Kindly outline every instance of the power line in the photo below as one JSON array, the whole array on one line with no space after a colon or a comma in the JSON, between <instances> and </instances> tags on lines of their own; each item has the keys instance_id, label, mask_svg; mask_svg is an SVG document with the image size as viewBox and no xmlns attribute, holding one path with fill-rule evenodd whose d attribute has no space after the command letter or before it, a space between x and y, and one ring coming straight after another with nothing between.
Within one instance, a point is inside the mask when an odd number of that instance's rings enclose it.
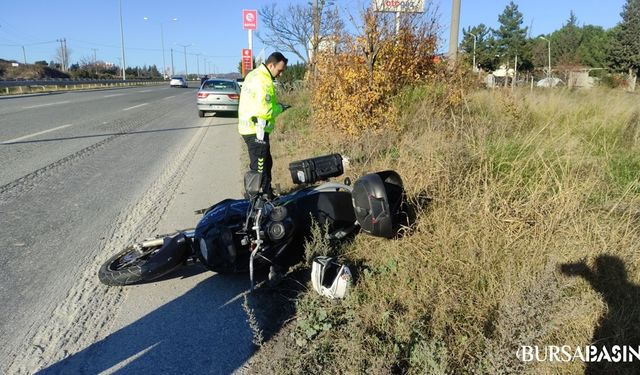
<instances>
[{"instance_id":1,"label":"power line","mask_svg":"<svg viewBox=\"0 0 640 375\"><path fill-rule=\"evenodd\" d=\"M57 43L56 39L52 41L38 42L34 43L16 44L0 44L0 46L21 47L24 46L30 46L46 44Z\"/></svg>"}]
</instances>

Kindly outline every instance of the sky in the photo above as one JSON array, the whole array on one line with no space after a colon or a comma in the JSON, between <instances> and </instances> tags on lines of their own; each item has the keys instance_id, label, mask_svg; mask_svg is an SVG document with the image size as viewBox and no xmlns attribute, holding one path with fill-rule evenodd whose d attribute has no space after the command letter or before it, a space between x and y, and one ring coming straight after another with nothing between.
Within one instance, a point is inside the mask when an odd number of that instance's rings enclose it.
<instances>
[{"instance_id":1,"label":"sky","mask_svg":"<svg viewBox=\"0 0 640 375\"><path fill-rule=\"evenodd\" d=\"M127 66L156 65L160 71L163 66L163 39L165 54L165 66L170 69L173 49L173 65L176 73L184 73L186 67L191 74L236 72L242 49L248 47L248 34L242 25L242 9L258 9L274 3L283 11L290 3L305 4L311 0L187 0L177 1L155 0L104 0L100 1L82 0L30 0L26 1L0 0L0 58L8 60L31 63L41 60L49 62L55 59L59 39L65 39L72 63L96 59L120 65L122 35L124 40L125 61ZM531 36L547 34L562 27L573 9L580 25L589 24L610 28L620 22L623 0L521 0L515 2L524 18L523 27L531 27ZM484 23L488 27L498 28L498 17L509 3L509 0L461 0L460 29ZM448 47L452 0L430 0L437 12L442 30L440 52L445 52ZM367 0L334 0L341 10L353 13ZM254 31L253 36L253 56L274 52L273 47L263 45ZM261 32L261 23L259 18L257 33ZM122 34L121 29L120 15L122 15Z\"/></svg>"}]
</instances>

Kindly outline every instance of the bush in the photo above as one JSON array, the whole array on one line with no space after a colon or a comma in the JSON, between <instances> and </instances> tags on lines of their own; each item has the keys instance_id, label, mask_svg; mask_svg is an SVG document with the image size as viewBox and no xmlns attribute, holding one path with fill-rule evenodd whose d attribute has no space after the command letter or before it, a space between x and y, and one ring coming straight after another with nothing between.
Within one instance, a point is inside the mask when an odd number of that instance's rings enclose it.
<instances>
[{"instance_id":1,"label":"bush","mask_svg":"<svg viewBox=\"0 0 640 375\"><path fill-rule=\"evenodd\" d=\"M329 52L319 53L316 62L317 70L312 87L312 103L314 124L324 129L336 129L344 135L353 137L368 131L392 131L398 128L398 112L396 107L392 105L394 98L405 85L426 81L435 71L434 58L436 41L433 25L407 20L401 27L398 36L393 32L391 23L386 15L368 10L363 12L363 26L362 35L337 37L340 41L340 47L336 53Z\"/></svg>"}]
</instances>

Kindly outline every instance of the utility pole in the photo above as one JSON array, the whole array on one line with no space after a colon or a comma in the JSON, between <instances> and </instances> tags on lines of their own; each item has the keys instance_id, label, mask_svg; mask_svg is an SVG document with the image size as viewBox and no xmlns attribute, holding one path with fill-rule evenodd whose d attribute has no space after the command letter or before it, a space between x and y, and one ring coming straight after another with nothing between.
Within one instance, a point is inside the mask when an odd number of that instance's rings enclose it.
<instances>
[{"instance_id":1,"label":"utility pole","mask_svg":"<svg viewBox=\"0 0 640 375\"><path fill-rule=\"evenodd\" d=\"M96 76L97 74L97 64L96 53L97 49L93 48L92 47L93 55L93 63Z\"/></svg>"},{"instance_id":2,"label":"utility pole","mask_svg":"<svg viewBox=\"0 0 640 375\"><path fill-rule=\"evenodd\" d=\"M196 55L197 59L197 75L199 79L200 76L199 60L200 55L201 54L198 54Z\"/></svg>"},{"instance_id":3,"label":"utility pole","mask_svg":"<svg viewBox=\"0 0 640 375\"><path fill-rule=\"evenodd\" d=\"M60 42L60 59L61 69L63 72L66 71L66 59L65 54L66 56L65 42L63 38L59 39L56 41Z\"/></svg>"},{"instance_id":4,"label":"utility pole","mask_svg":"<svg viewBox=\"0 0 640 375\"><path fill-rule=\"evenodd\" d=\"M452 12L450 30L449 49L448 53L448 57L454 64L457 56L458 40L458 34L460 14L460 0L452 0Z\"/></svg>"},{"instance_id":5,"label":"utility pole","mask_svg":"<svg viewBox=\"0 0 640 375\"><path fill-rule=\"evenodd\" d=\"M187 59L187 55L186 48L190 46L191 46L191 44L187 45L183 45L179 44L178 45L183 47L184 49L184 53L185 71L185 77L188 81L188 74Z\"/></svg>"},{"instance_id":6,"label":"utility pole","mask_svg":"<svg viewBox=\"0 0 640 375\"><path fill-rule=\"evenodd\" d=\"M24 63L26 66L27 62L26 55L25 47L23 44L22 48L23 54Z\"/></svg>"},{"instance_id":7,"label":"utility pole","mask_svg":"<svg viewBox=\"0 0 640 375\"><path fill-rule=\"evenodd\" d=\"M57 40L60 42L60 59L61 69L64 73L65 68L64 67L64 49L63 40L61 39Z\"/></svg>"}]
</instances>

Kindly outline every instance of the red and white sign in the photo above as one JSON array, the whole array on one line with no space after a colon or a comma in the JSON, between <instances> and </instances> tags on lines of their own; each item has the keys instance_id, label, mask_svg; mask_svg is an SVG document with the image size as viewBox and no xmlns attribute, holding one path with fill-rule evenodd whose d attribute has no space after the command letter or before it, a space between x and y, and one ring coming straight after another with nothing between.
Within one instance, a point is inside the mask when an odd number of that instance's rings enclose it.
<instances>
[{"instance_id":1,"label":"red and white sign","mask_svg":"<svg viewBox=\"0 0 640 375\"><path fill-rule=\"evenodd\" d=\"M253 69L253 65L252 50L250 49L243 49L242 52L242 76L244 77L247 73Z\"/></svg>"},{"instance_id":2,"label":"red and white sign","mask_svg":"<svg viewBox=\"0 0 640 375\"><path fill-rule=\"evenodd\" d=\"M245 30L256 30L257 28L257 11L255 10L243 10L243 26Z\"/></svg>"},{"instance_id":3,"label":"red and white sign","mask_svg":"<svg viewBox=\"0 0 640 375\"><path fill-rule=\"evenodd\" d=\"M425 0L375 0L375 10L381 12L406 12L423 13L425 10Z\"/></svg>"}]
</instances>

